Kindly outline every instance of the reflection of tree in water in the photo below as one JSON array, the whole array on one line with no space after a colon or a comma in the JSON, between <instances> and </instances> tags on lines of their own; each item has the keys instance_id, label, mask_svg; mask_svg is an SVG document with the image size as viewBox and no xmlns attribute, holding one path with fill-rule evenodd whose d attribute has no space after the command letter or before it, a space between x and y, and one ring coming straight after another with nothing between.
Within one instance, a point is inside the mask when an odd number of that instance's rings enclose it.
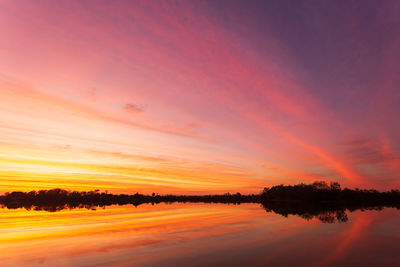
<instances>
[{"instance_id":1,"label":"reflection of tree in water","mask_svg":"<svg viewBox=\"0 0 400 267\"><path fill-rule=\"evenodd\" d=\"M55 212L67 209L83 208L93 210L112 205L123 205L130 204L137 206L146 203L156 204L161 203L225 203L230 204L253 203L261 203L267 212L273 212L284 216L295 215L308 220L316 218L325 223L344 222L348 220L346 211L353 211L359 209L381 209L385 207L392 207L400 209L400 192L396 190L385 192L379 192L375 190L359 190L341 189L340 184L335 183L316 182L310 185L302 184L291 186L278 185L271 188L265 188L261 194L243 195L239 193L233 194L193 196L177 195L159 195L154 193L150 195L135 194L131 195L123 194L116 195L98 191L80 192L59 189L24 192L13 192L0 196L0 205L9 209L24 208L28 210L39 210Z\"/></svg>"},{"instance_id":2,"label":"reflection of tree in water","mask_svg":"<svg viewBox=\"0 0 400 267\"><path fill-rule=\"evenodd\" d=\"M400 194L398 190L393 190L386 192L379 192L373 189L367 190L356 189L352 190L346 188L342 190L339 183L334 182L329 185L323 181L319 181L312 184L300 184L292 186L280 185L264 189L260 196L262 205L269 212L273 212L287 217L289 215L296 215L308 220L316 218L325 223L346 222L348 218L346 211L363 210L380 210L386 207L392 207L400 209Z\"/></svg>"},{"instance_id":3,"label":"reflection of tree in water","mask_svg":"<svg viewBox=\"0 0 400 267\"><path fill-rule=\"evenodd\" d=\"M351 207L350 209L340 208L329 206L316 206L302 205L291 203L262 203L262 207L268 212L272 212L287 217L290 215L298 216L306 220L317 219L324 223L348 222L348 216L346 211L365 210L382 210L385 206L371 207ZM40 205L36 206L32 205L0 205L1 208L15 209L20 208L24 208L29 211L30 210L39 211L56 212L64 210L81 209L95 210L99 209L104 209L109 205L95 204L66 204L62 205ZM145 203L135 204L133 205L138 206ZM116 205L128 205L126 203ZM162 202L151 203L154 204L158 204ZM165 202L171 204L171 202ZM240 204L239 202L234 204Z\"/></svg>"},{"instance_id":4,"label":"reflection of tree in water","mask_svg":"<svg viewBox=\"0 0 400 267\"><path fill-rule=\"evenodd\" d=\"M8 204L6 205L2 204L1 206L0 204L0 208L15 209L22 208L26 209L28 211L39 211L56 212L64 210L81 209L95 210L99 208L105 208L105 206L101 206L92 204L83 204L73 205L69 204L59 205L52 205L48 204L40 205L31 205L27 204L21 205L12 205Z\"/></svg>"},{"instance_id":5,"label":"reflection of tree in water","mask_svg":"<svg viewBox=\"0 0 400 267\"><path fill-rule=\"evenodd\" d=\"M136 193L132 195L122 194L117 195L98 191L98 190L86 192L69 191L61 189L53 189L51 190L45 190L26 192L17 192L7 193L0 197L0 204L10 209L20 208L24 208L29 210L36 209L51 211L56 211L64 209L83 208L92 209L96 207L102 207L112 205L121 205L130 204L137 206L146 203L156 204L161 203L172 203L176 202L187 203L228 203L232 204L249 203L260 203L260 195L243 195L239 193L234 194L212 195L191 196L183 195L159 195L154 193L151 195L144 195Z\"/></svg>"},{"instance_id":6,"label":"reflection of tree in water","mask_svg":"<svg viewBox=\"0 0 400 267\"><path fill-rule=\"evenodd\" d=\"M298 203L290 203L276 202L274 203L263 203L262 205L264 209L268 212L273 212L288 218L288 215L293 215L298 216L304 219L309 220L316 218L325 223L346 222L348 221L348 217L345 208L336 208L331 206L327 206L309 205Z\"/></svg>"}]
</instances>

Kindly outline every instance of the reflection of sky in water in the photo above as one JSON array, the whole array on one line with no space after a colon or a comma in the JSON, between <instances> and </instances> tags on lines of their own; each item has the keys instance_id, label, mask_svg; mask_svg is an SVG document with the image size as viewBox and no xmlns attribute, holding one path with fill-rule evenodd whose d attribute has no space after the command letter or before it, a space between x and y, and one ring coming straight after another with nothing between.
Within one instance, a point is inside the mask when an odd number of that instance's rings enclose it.
<instances>
[{"instance_id":1,"label":"reflection of sky in water","mask_svg":"<svg viewBox=\"0 0 400 267\"><path fill-rule=\"evenodd\" d=\"M400 259L397 246L400 240L400 231L398 227L400 220L399 211L392 209L385 209L381 211L357 211L349 214L349 221L345 223L325 224L316 219L308 221L296 216L283 217L272 213L267 213L257 204L228 205L216 204L162 204L154 206L145 204L136 208L132 206L114 206L94 211L84 209L70 210L53 213L42 211L10 210L0 209L0 266L114 266L151 265L157 266L204 265L272 265L344 265L395 265Z\"/></svg>"}]
</instances>

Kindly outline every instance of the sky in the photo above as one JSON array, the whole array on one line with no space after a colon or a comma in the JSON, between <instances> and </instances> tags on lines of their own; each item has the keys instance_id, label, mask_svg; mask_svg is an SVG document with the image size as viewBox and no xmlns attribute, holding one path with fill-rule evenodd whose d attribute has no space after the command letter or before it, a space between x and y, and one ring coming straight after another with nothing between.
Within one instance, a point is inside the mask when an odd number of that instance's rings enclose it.
<instances>
[{"instance_id":1,"label":"sky","mask_svg":"<svg viewBox=\"0 0 400 267\"><path fill-rule=\"evenodd\" d=\"M160 1L27 1L1 0L0 8L0 192L61 188L73 190L106 190L117 193L151 192L189 194L236 192L259 193L264 187L279 184L309 183L316 180L337 181L346 187L375 188L382 190L400 187L400 41L400 1Z\"/></svg>"}]
</instances>

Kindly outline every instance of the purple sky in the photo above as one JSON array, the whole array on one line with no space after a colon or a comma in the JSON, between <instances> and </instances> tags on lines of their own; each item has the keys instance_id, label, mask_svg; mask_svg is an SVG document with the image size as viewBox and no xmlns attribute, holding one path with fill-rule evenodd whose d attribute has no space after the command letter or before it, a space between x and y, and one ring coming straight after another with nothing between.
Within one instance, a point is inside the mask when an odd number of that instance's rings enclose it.
<instances>
[{"instance_id":1,"label":"purple sky","mask_svg":"<svg viewBox=\"0 0 400 267\"><path fill-rule=\"evenodd\" d=\"M11 188L23 190L59 187L85 189L98 188L121 192L223 192L230 191L255 192L271 184L306 182L322 179L341 182L344 186L388 188L400 187L400 125L397 118L400 113L400 1L66 1L5 1L0 2L0 91L2 98L0 107L0 192Z\"/></svg>"}]
</instances>

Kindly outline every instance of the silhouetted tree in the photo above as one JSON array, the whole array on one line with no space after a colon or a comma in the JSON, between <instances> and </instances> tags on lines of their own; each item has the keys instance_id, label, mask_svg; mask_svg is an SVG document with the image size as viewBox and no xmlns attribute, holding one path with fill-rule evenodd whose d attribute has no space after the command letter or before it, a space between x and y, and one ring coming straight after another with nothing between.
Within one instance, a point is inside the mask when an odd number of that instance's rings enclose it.
<instances>
[{"instance_id":1,"label":"silhouetted tree","mask_svg":"<svg viewBox=\"0 0 400 267\"><path fill-rule=\"evenodd\" d=\"M270 188L266 187L260 194L243 195L238 192L234 194L192 196L182 195L161 195L154 193L150 195L143 195L138 193L131 195L123 194L115 195L97 190L86 192L69 191L61 189L56 189L25 192L16 191L0 196L0 204L10 209L19 208L24 208L28 210L46 210L52 212L64 209L81 208L94 209L111 205L120 205L131 204L137 206L144 203L150 203L155 204L163 202L170 203L179 202L228 203L232 204L249 203L261 203L267 212L272 211L283 216L296 215L306 219L316 218L327 223L348 221L346 210L365 209L381 209L385 207L394 207L400 210L400 190L393 190L386 192L380 192L374 189L357 189L353 190L346 188L342 190L339 183L333 182L329 185L323 181L318 181L311 184L285 185L278 185Z\"/></svg>"}]
</instances>

